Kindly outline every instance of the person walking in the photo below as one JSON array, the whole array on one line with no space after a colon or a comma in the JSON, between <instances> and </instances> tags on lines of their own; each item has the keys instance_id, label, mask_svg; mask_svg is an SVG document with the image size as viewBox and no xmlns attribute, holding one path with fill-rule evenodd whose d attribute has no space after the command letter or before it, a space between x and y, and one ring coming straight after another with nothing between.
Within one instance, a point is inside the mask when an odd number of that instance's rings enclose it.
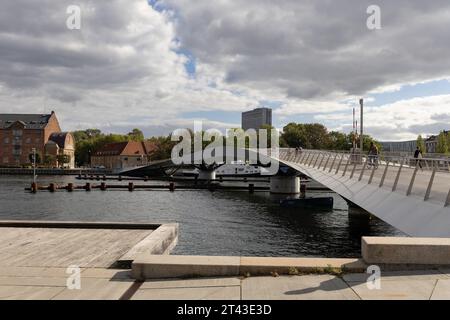
<instances>
[{"instance_id":1,"label":"person walking","mask_svg":"<svg viewBox=\"0 0 450 320\"><path fill-rule=\"evenodd\" d=\"M416 165L419 165L420 169L424 170L423 169L421 161L422 157L423 159L423 154L420 148L418 146L414 154L414 158L416 159Z\"/></svg>"},{"instance_id":2,"label":"person walking","mask_svg":"<svg viewBox=\"0 0 450 320\"><path fill-rule=\"evenodd\" d=\"M369 163L368 166L377 168L378 166L378 157L379 151L376 145L372 142L371 141L368 155L369 159Z\"/></svg>"}]
</instances>

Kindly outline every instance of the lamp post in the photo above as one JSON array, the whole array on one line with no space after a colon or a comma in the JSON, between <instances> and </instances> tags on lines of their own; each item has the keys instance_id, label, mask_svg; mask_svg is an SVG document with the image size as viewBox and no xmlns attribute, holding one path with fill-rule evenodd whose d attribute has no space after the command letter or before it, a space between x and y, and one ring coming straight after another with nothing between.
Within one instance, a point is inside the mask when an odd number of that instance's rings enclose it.
<instances>
[{"instance_id":1,"label":"lamp post","mask_svg":"<svg viewBox=\"0 0 450 320\"><path fill-rule=\"evenodd\" d=\"M361 155L363 152L363 146L364 140L363 142L364 134L364 124L363 120L364 120L363 116L364 110L364 99L361 98L360 101L360 109L361 107L360 113L361 117L360 124L360 149Z\"/></svg>"}]
</instances>

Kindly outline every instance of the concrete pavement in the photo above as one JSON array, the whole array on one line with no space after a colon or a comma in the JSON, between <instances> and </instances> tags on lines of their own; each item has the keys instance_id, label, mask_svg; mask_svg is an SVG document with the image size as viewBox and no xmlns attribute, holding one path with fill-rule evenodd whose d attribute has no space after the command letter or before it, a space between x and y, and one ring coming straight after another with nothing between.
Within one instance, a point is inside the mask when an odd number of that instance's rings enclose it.
<instances>
[{"instance_id":1,"label":"concrete pavement","mask_svg":"<svg viewBox=\"0 0 450 320\"><path fill-rule=\"evenodd\" d=\"M24 300L28 299L47 300L73 300L77 299L88 300L207 300L376 300L380 299L395 300L441 300L450 300L450 270L407 271L382 273L380 290L370 290L366 284L368 274L357 273L340 276L325 274L304 274L296 276L262 277L234 277L156 280L137 282L131 278L130 270L87 268L81 270L81 290L69 290L67 286L68 275L65 268L1 267L0 268L0 299Z\"/></svg>"}]
</instances>

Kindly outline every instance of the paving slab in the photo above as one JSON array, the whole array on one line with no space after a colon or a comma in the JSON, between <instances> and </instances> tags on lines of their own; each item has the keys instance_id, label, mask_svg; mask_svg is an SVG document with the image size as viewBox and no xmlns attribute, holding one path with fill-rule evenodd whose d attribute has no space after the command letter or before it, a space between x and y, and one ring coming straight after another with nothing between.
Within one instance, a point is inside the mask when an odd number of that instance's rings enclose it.
<instances>
[{"instance_id":1,"label":"paving slab","mask_svg":"<svg viewBox=\"0 0 450 320\"><path fill-rule=\"evenodd\" d=\"M156 289L141 289L136 292L131 299L134 300L240 300L240 293L241 289L240 286L227 286L225 287L201 287Z\"/></svg>"},{"instance_id":2,"label":"paving slab","mask_svg":"<svg viewBox=\"0 0 450 320\"><path fill-rule=\"evenodd\" d=\"M60 287L65 288L67 285L67 278L55 277L12 277L10 276L6 277L0 276L0 286L30 286L37 287L35 286L56 287Z\"/></svg>"},{"instance_id":3,"label":"paving slab","mask_svg":"<svg viewBox=\"0 0 450 320\"><path fill-rule=\"evenodd\" d=\"M87 268L82 271L81 276L83 278L91 278L112 279L132 279L131 271L127 269L114 269L94 268Z\"/></svg>"},{"instance_id":4,"label":"paving slab","mask_svg":"<svg viewBox=\"0 0 450 320\"><path fill-rule=\"evenodd\" d=\"M0 286L0 300L50 300L64 289L57 287L46 287L24 286Z\"/></svg>"},{"instance_id":5,"label":"paving slab","mask_svg":"<svg viewBox=\"0 0 450 320\"><path fill-rule=\"evenodd\" d=\"M127 291L133 285L134 281L130 280L113 280L93 278L81 278L81 290L70 290L66 288L51 299L58 300L119 300Z\"/></svg>"},{"instance_id":6,"label":"paving slab","mask_svg":"<svg viewBox=\"0 0 450 320\"><path fill-rule=\"evenodd\" d=\"M348 284L362 300L429 300L432 295L434 289L437 282L437 280L412 280L406 281L402 280L381 281L381 290L376 289L372 290L369 289L366 282L348 282Z\"/></svg>"},{"instance_id":7,"label":"paving slab","mask_svg":"<svg viewBox=\"0 0 450 320\"><path fill-rule=\"evenodd\" d=\"M146 255L138 258L132 263L132 273L134 278L140 280L151 279L196 277L200 276L205 277L235 276L239 275L240 257L201 256L180 256L158 255Z\"/></svg>"},{"instance_id":8,"label":"paving slab","mask_svg":"<svg viewBox=\"0 0 450 320\"><path fill-rule=\"evenodd\" d=\"M252 275L269 275L273 272L277 272L279 274L289 274L292 268L296 269L300 272L306 272L317 271L321 269L331 268L344 269L351 272L363 272L368 266L360 259L339 259L317 258L284 258L262 257L241 257L240 273L244 275L248 273Z\"/></svg>"},{"instance_id":9,"label":"paving slab","mask_svg":"<svg viewBox=\"0 0 450 320\"><path fill-rule=\"evenodd\" d=\"M408 271L393 271L381 272L382 281L400 281L423 280L441 280L450 279L446 275L436 270L421 270L415 271L412 270ZM344 281L349 282L366 282L371 275L366 273L357 273L353 274L347 274L343 276Z\"/></svg>"},{"instance_id":10,"label":"paving slab","mask_svg":"<svg viewBox=\"0 0 450 320\"><path fill-rule=\"evenodd\" d=\"M438 280L432 295L431 300L450 300L450 279L448 280Z\"/></svg>"},{"instance_id":11,"label":"paving slab","mask_svg":"<svg viewBox=\"0 0 450 320\"><path fill-rule=\"evenodd\" d=\"M140 287L140 289L160 289L177 288L212 287L240 286L242 281L238 278L200 278L202 279L170 280L165 280L157 281L159 280L149 281L145 281Z\"/></svg>"},{"instance_id":12,"label":"paving slab","mask_svg":"<svg viewBox=\"0 0 450 320\"><path fill-rule=\"evenodd\" d=\"M251 277L242 281L242 299L245 300L357 300L359 298L348 286L344 281L337 277L329 275L308 275L304 276L280 277Z\"/></svg>"}]
</instances>

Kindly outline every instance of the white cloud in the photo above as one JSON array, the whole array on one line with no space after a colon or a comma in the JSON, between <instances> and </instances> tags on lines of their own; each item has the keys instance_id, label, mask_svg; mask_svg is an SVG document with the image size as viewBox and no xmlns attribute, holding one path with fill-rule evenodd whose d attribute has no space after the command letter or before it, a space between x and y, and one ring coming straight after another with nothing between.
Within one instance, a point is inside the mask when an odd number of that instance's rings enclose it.
<instances>
[{"instance_id":1,"label":"white cloud","mask_svg":"<svg viewBox=\"0 0 450 320\"><path fill-rule=\"evenodd\" d=\"M279 101L282 106L273 113L281 121L287 121L295 115L305 114L327 122L331 127L345 129L349 122L347 117L359 97L368 93L398 90L404 84L450 77L448 31L450 27L450 3L446 0L427 2L419 0L378 1L382 11L383 30L373 32L366 28L366 9L371 0L330 1L326 0L250 0L216 1L160 0L166 9L157 11L144 0L76 1L82 7L82 27L80 31L68 30L65 23L67 6L74 3L68 0L31 2L27 0L3 2L0 17L0 112L57 112L65 129L97 127L107 130L128 130L135 126L143 126L148 133L164 134L177 125L187 126L192 120L182 114L199 111L227 111L235 113L258 106L261 101ZM431 97L419 102L404 101L375 110L368 109L367 118L380 127L371 129L382 137L409 137L416 133L422 124L424 131L430 131L441 122L436 115L448 116L448 99ZM189 57L175 53L185 48L196 57L196 76L186 74L185 65ZM219 123L209 122L219 127L233 124L225 120ZM433 105L424 112L420 110L427 101Z\"/></svg>"}]
</instances>

